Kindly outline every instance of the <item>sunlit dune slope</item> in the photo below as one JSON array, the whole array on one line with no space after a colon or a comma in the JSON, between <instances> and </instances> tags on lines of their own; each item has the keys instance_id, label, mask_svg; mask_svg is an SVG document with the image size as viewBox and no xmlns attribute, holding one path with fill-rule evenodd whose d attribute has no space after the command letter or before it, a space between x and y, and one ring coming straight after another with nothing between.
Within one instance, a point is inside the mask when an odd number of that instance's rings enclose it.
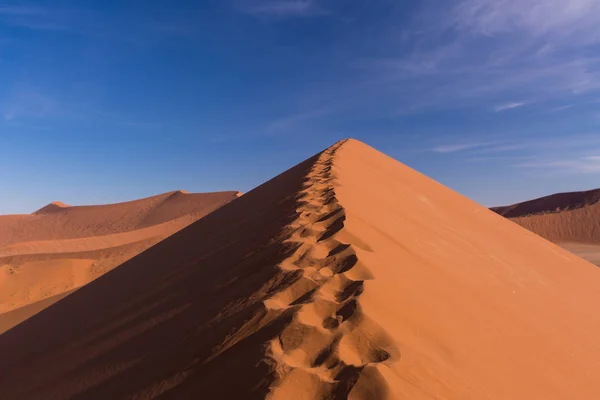
<instances>
[{"instance_id":1,"label":"sunlit dune slope","mask_svg":"<svg viewBox=\"0 0 600 400\"><path fill-rule=\"evenodd\" d=\"M600 399L600 315L596 312L600 297L600 270L575 256L363 144L352 140L338 143L175 234L3 334L0 339L0 385L4 398L123 398L359 399Z\"/></svg>"}]
</instances>

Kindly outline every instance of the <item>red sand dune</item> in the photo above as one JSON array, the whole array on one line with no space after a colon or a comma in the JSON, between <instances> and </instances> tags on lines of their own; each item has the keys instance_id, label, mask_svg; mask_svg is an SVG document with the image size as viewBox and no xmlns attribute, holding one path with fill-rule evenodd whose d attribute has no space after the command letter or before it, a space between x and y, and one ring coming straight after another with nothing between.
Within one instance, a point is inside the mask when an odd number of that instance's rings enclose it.
<instances>
[{"instance_id":1,"label":"red sand dune","mask_svg":"<svg viewBox=\"0 0 600 400\"><path fill-rule=\"evenodd\" d=\"M600 398L600 313L600 269L363 144L353 140L340 142L185 228L0 336L0 388L5 399L43 398L230 399L591 399Z\"/></svg>"},{"instance_id":2,"label":"red sand dune","mask_svg":"<svg viewBox=\"0 0 600 400\"><path fill-rule=\"evenodd\" d=\"M151 226L181 218L185 218L189 221L195 220L197 214L205 214L217 208L225 202L235 198L238 192L224 192L191 194L181 191L175 191L138 200L114 204L87 206L69 206L59 202L53 202L32 214L22 215L10 215L0 216L0 246L21 242L32 241L68 239L97 236L127 232Z\"/></svg>"},{"instance_id":3,"label":"red sand dune","mask_svg":"<svg viewBox=\"0 0 600 400\"><path fill-rule=\"evenodd\" d=\"M600 244L600 202L592 205L573 210L549 214L532 215L527 217L520 217L512 218L513 221L533 232L554 242L567 242L590 243Z\"/></svg>"},{"instance_id":4,"label":"red sand dune","mask_svg":"<svg viewBox=\"0 0 600 400\"><path fill-rule=\"evenodd\" d=\"M492 210L508 218L527 229L572 251L576 254L600 266L600 189L581 192L561 193L509 206L492 208Z\"/></svg>"},{"instance_id":5,"label":"red sand dune","mask_svg":"<svg viewBox=\"0 0 600 400\"><path fill-rule=\"evenodd\" d=\"M85 284L226 203L238 197L236 192L188 194L178 191L129 202L109 205L72 207L59 202L54 202L32 214L0 216L0 333L61 298L62 293L69 292Z\"/></svg>"},{"instance_id":6,"label":"red sand dune","mask_svg":"<svg viewBox=\"0 0 600 400\"><path fill-rule=\"evenodd\" d=\"M490 209L507 218L523 217L527 216L552 213L558 213L582 208L596 204L600 199L600 189L579 192L560 193L547 196L532 200L519 203L508 206L494 207Z\"/></svg>"},{"instance_id":7,"label":"red sand dune","mask_svg":"<svg viewBox=\"0 0 600 400\"><path fill-rule=\"evenodd\" d=\"M569 242L600 244L600 189L589 191L557 194L505 207L497 207L492 210L512 220L522 226L545 238L558 243Z\"/></svg>"}]
</instances>

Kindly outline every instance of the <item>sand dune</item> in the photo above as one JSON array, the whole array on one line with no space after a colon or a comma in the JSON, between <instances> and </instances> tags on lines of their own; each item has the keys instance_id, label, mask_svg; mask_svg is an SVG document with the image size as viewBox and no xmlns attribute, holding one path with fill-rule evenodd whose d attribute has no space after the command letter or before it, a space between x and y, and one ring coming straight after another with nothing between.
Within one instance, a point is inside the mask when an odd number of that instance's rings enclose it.
<instances>
[{"instance_id":1,"label":"sand dune","mask_svg":"<svg viewBox=\"0 0 600 400\"><path fill-rule=\"evenodd\" d=\"M176 191L134 201L113 204L89 206L68 206L59 202L54 202L32 214L22 215L10 215L0 216L0 247L15 243L34 241L70 239L106 235L131 231L170 221L179 218L186 218L190 221L197 219L196 214L205 214L215 209L226 201L236 197L238 192L224 192L191 194L180 191Z\"/></svg>"},{"instance_id":2,"label":"sand dune","mask_svg":"<svg viewBox=\"0 0 600 400\"><path fill-rule=\"evenodd\" d=\"M59 295L84 285L229 201L237 198L237 192L190 194L179 191L134 201L109 205L72 207L60 202L54 202L30 215L18 215L0 216L0 333L61 298Z\"/></svg>"},{"instance_id":3,"label":"sand dune","mask_svg":"<svg viewBox=\"0 0 600 400\"><path fill-rule=\"evenodd\" d=\"M522 226L554 242L568 242L591 243L600 244L600 202L594 205L570 211L566 211L558 213L513 218L512 220Z\"/></svg>"},{"instance_id":4,"label":"sand dune","mask_svg":"<svg viewBox=\"0 0 600 400\"><path fill-rule=\"evenodd\" d=\"M579 192L559 193L507 206L496 207L490 208L499 214L508 218L522 217L541 214L556 213L584 208L596 204L600 199L600 189Z\"/></svg>"},{"instance_id":5,"label":"sand dune","mask_svg":"<svg viewBox=\"0 0 600 400\"><path fill-rule=\"evenodd\" d=\"M600 269L359 142L351 140L338 143L166 239L0 336L0 385L4 398L108 398L377 399L600 399L600 316L595 308L600 300Z\"/></svg>"},{"instance_id":6,"label":"sand dune","mask_svg":"<svg viewBox=\"0 0 600 400\"><path fill-rule=\"evenodd\" d=\"M492 210L508 218L527 229L572 251L576 254L600 266L600 189L583 192L561 193L509 206L492 208Z\"/></svg>"}]
</instances>

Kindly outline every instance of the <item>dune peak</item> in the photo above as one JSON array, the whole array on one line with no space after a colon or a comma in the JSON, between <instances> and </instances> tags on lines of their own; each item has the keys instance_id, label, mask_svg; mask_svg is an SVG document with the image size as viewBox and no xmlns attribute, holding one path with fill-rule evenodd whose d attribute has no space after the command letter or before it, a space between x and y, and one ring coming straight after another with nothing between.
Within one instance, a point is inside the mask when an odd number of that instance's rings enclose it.
<instances>
[{"instance_id":1,"label":"dune peak","mask_svg":"<svg viewBox=\"0 0 600 400\"><path fill-rule=\"evenodd\" d=\"M8 398L68 397L75 393L97 398L130 397L288 399L292 398L321 399L539 399L600 398L600 343L600 316L595 308L600 300L600 271L592 265L357 140L350 139L339 142L222 207L0 336L0 387Z\"/></svg>"},{"instance_id":2,"label":"dune peak","mask_svg":"<svg viewBox=\"0 0 600 400\"><path fill-rule=\"evenodd\" d=\"M39 214L51 212L61 210L69 207L71 206L67 204L60 201L53 201L35 212L33 213L35 214Z\"/></svg>"}]
</instances>

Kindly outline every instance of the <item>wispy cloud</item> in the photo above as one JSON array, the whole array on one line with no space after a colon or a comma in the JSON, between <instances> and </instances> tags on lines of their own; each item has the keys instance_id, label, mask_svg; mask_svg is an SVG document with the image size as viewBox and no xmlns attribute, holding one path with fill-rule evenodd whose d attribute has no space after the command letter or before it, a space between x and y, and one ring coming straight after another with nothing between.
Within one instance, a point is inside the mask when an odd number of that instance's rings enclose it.
<instances>
[{"instance_id":1,"label":"wispy cloud","mask_svg":"<svg viewBox=\"0 0 600 400\"><path fill-rule=\"evenodd\" d=\"M488 146L495 144L495 142L463 142L461 143L449 144L437 146L429 150L437 153L453 153Z\"/></svg>"},{"instance_id":2,"label":"wispy cloud","mask_svg":"<svg viewBox=\"0 0 600 400\"><path fill-rule=\"evenodd\" d=\"M33 30L62 32L81 33L85 33L85 25L80 23L85 17L78 12L61 10L56 8L46 8L35 6L11 5L0 6L0 24L21 28Z\"/></svg>"},{"instance_id":3,"label":"wispy cloud","mask_svg":"<svg viewBox=\"0 0 600 400\"><path fill-rule=\"evenodd\" d=\"M329 116L336 111L332 108L326 107L298 113L274 120L266 127L265 132L268 134L276 134L289 132L312 121Z\"/></svg>"},{"instance_id":4,"label":"wispy cloud","mask_svg":"<svg viewBox=\"0 0 600 400\"><path fill-rule=\"evenodd\" d=\"M558 112L565 111L565 110L573 108L573 105L563 105L565 106L561 106L550 109L550 112Z\"/></svg>"},{"instance_id":5,"label":"wispy cloud","mask_svg":"<svg viewBox=\"0 0 600 400\"><path fill-rule=\"evenodd\" d=\"M593 47L600 44L600 3L596 0L458 0L435 6L423 6L423 18L415 18L413 24L404 34L411 46L407 49L397 38L390 47L387 56L360 62L361 67L370 73L374 82L379 84L380 90L393 90L401 86L403 95L396 96L401 107L405 104L413 109L454 108L474 105L503 111L525 105L519 102L503 105L498 103L507 98L525 98L530 103L540 104L550 100L569 98L574 102L577 97L600 92L600 57Z\"/></svg>"},{"instance_id":6,"label":"wispy cloud","mask_svg":"<svg viewBox=\"0 0 600 400\"><path fill-rule=\"evenodd\" d=\"M513 152L530 148L534 146L532 143L524 142L505 142L497 145L491 146L484 148L475 150L475 153L480 154L505 153L503 152Z\"/></svg>"},{"instance_id":7,"label":"wispy cloud","mask_svg":"<svg viewBox=\"0 0 600 400\"><path fill-rule=\"evenodd\" d=\"M107 111L96 105L94 99L78 96L69 98L46 92L35 86L21 85L9 92L0 103L0 115L5 124L12 126L20 126L35 127L58 121L105 123L113 125L118 125L136 128L148 128L157 127L155 123L148 121L141 122L127 116L111 111Z\"/></svg>"},{"instance_id":8,"label":"wispy cloud","mask_svg":"<svg viewBox=\"0 0 600 400\"><path fill-rule=\"evenodd\" d=\"M502 104L495 107L494 110L496 112L500 112L513 109L519 108L525 106L525 102L514 102L512 103Z\"/></svg>"},{"instance_id":9,"label":"wispy cloud","mask_svg":"<svg viewBox=\"0 0 600 400\"><path fill-rule=\"evenodd\" d=\"M168 17L157 18L141 13L130 14L124 13L117 18L113 17L108 17L106 13L94 9L80 8L61 8L60 6L0 5L0 26L9 26L26 30L83 36L89 38L95 38L108 39L123 43L138 45L144 45L155 42L157 38L176 36L188 36L196 33L196 24L192 22L190 16L181 17L178 21Z\"/></svg>"},{"instance_id":10,"label":"wispy cloud","mask_svg":"<svg viewBox=\"0 0 600 400\"><path fill-rule=\"evenodd\" d=\"M43 11L39 8L30 6L10 5L0 5L0 16L14 16L35 15L40 13Z\"/></svg>"},{"instance_id":11,"label":"wispy cloud","mask_svg":"<svg viewBox=\"0 0 600 400\"><path fill-rule=\"evenodd\" d=\"M5 121L12 121L24 118L39 118L55 116L61 112L60 109L59 101L47 95L32 87L23 87L14 91L5 99L4 103L1 107L2 117Z\"/></svg>"},{"instance_id":12,"label":"wispy cloud","mask_svg":"<svg viewBox=\"0 0 600 400\"><path fill-rule=\"evenodd\" d=\"M600 173L600 156L585 156L572 159L567 159L547 161L538 161L516 164L515 167L526 168L549 169L557 172L582 174L595 173Z\"/></svg>"},{"instance_id":13,"label":"wispy cloud","mask_svg":"<svg viewBox=\"0 0 600 400\"><path fill-rule=\"evenodd\" d=\"M497 135L488 135L488 141L477 141L464 138L454 143L448 143L429 148L428 151L445 154L464 152L478 161L505 158L528 158L537 159L541 157L554 158L558 155L570 154L574 157L582 158L591 156L582 152L600 147L600 134L594 133L574 134L566 136L548 137L539 135L535 136L527 135L521 138L514 135L505 135L501 137Z\"/></svg>"},{"instance_id":14,"label":"wispy cloud","mask_svg":"<svg viewBox=\"0 0 600 400\"><path fill-rule=\"evenodd\" d=\"M298 17L318 16L327 14L327 11L318 4L317 4L316 0L258 0L245 5L241 7L242 11L253 15L279 18Z\"/></svg>"},{"instance_id":15,"label":"wispy cloud","mask_svg":"<svg viewBox=\"0 0 600 400\"><path fill-rule=\"evenodd\" d=\"M549 35L555 38L580 37L584 35L588 36L586 41L595 41L600 39L600 29L597 21L600 16L600 3L595 0L573 0L569 1L559 0L463 0L456 7L453 12L456 24L473 32L485 35L495 35L509 33L519 30L533 36L540 37Z\"/></svg>"}]
</instances>

